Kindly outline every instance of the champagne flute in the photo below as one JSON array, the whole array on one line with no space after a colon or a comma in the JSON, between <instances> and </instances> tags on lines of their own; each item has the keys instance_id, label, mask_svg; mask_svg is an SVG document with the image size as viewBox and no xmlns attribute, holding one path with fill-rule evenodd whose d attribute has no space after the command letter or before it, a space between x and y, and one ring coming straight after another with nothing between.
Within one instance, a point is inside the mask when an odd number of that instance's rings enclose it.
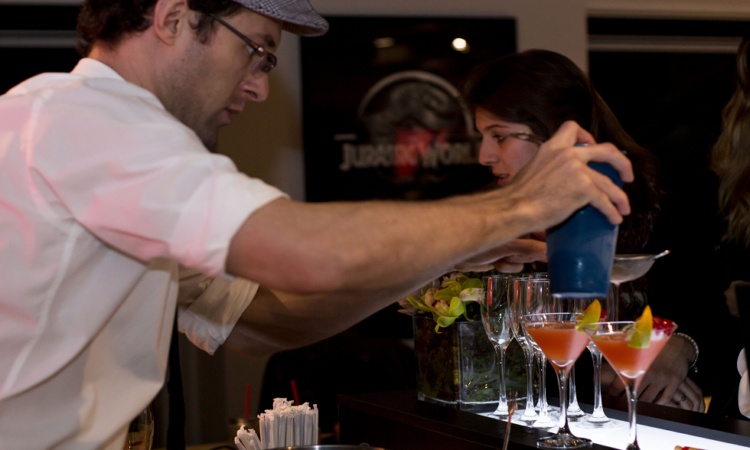
<instances>
[{"instance_id":1,"label":"champagne flute","mask_svg":"<svg viewBox=\"0 0 750 450\"><path fill-rule=\"evenodd\" d=\"M510 279L509 294L511 301L511 329L513 336L520 345L524 353L526 363L527 381L527 385L526 404L523 412L518 419L527 424L531 424L539 418L534 408L533 383L533 370L534 354L531 346L521 328L520 322L522 313L521 306L523 301L522 297L525 296L523 281L531 277L515 277Z\"/></svg>"},{"instance_id":2,"label":"champagne flute","mask_svg":"<svg viewBox=\"0 0 750 450\"><path fill-rule=\"evenodd\" d=\"M580 407L577 401L577 397L575 379L575 364L571 369L569 385L569 393L568 414L568 418L577 421L583 420L587 415Z\"/></svg>"},{"instance_id":3,"label":"champagne flute","mask_svg":"<svg viewBox=\"0 0 750 450\"><path fill-rule=\"evenodd\" d=\"M126 442L125 441L124 450L149 450L152 448L154 433L154 419L150 404L137 416L131 422L128 430Z\"/></svg>"},{"instance_id":4,"label":"champagne flute","mask_svg":"<svg viewBox=\"0 0 750 450\"><path fill-rule=\"evenodd\" d=\"M549 279L545 278L530 278L521 281L520 300L520 309L522 318L525 314L548 312L551 305L550 300ZM554 428L558 425L550 417L546 394L546 366L547 360L544 353L533 340L527 337L527 341L531 344L532 349L536 355L539 363L540 376L539 379L539 417L532 425L532 427L545 429Z\"/></svg>"},{"instance_id":5,"label":"champagne flute","mask_svg":"<svg viewBox=\"0 0 750 450\"><path fill-rule=\"evenodd\" d=\"M480 302L481 317L487 336L494 346L499 362L499 370L500 390L498 408L491 414L504 419L509 419L509 412L506 398L505 381L505 352L513 338L511 328L511 316L510 311L511 307L508 288L510 277L506 275L494 275L483 278L485 289L485 294Z\"/></svg>"},{"instance_id":6,"label":"champagne flute","mask_svg":"<svg viewBox=\"0 0 750 450\"><path fill-rule=\"evenodd\" d=\"M585 348L589 340L587 335L577 329L580 321L578 312L571 308L572 311L549 313L534 313L524 315L521 320L522 328L528 338L540 347L555 370L558 379L560 404L561 409L560 414L558 431L555 435L537 440L537 447L543 448L564 449L582 448L592 445L590 440L574 436L570 431L567 418L567 394L570 369Z\"/></svg>"}]
</instances>

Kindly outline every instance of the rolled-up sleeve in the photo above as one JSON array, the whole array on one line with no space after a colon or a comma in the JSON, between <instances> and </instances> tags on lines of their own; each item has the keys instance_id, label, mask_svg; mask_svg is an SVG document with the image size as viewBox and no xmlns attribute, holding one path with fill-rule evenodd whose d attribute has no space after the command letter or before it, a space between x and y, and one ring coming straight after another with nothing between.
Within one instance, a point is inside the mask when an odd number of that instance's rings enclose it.
<instances>
[{"instance_id":1,"label":"rolled-up sleeve","mask_svg":"<svg viewBox=\"0 0 750 450\"><path fill-rule=\"evenodd\" d=\"M180 274L180 291L178 297L178 328L193 344L207 352L212 354L224 343L242 314L252 301L259 287L257 283L240 278L236 278L232 280L209 277L197 271L181 267Z\"/></svg>"}]
</instances>

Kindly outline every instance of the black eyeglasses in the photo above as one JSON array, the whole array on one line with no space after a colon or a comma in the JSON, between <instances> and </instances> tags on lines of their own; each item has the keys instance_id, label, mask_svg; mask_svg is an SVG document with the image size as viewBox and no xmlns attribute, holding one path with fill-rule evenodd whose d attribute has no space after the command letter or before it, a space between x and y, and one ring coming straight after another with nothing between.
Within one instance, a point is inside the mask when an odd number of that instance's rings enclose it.
<instances>
[{"instance_id":1,"label":"black eyeglasses","mask_svg":"<svg viewBox=\"0 0 750 450\"><path fill-rule=\"evenodd\" d=\"M224 26L245 42L251 57L257 55L258 59L251 65L251 72L255 75L259 72L268 73L276 66L277 60L276 56L269 52L246 36L222 19L214 14L209 14L211 18Z\"/></svg>"}]
</instances>

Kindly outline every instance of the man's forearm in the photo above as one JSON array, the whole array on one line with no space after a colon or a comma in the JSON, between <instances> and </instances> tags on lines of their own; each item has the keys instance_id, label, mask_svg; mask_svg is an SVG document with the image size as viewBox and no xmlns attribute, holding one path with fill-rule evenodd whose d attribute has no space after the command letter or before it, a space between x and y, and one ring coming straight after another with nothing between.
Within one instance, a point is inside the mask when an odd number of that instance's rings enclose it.
<instances>
[{"instance_id":1,"label":"man's forearm","mask_svg":"<svg viewBox=\"0 0 750 450\"><path fill-rule=\"evenodd\" d=\"M229 272L258 282L273 289L304 294L356 291L379 291L384 288L399 291L412 286L415 279L423 280L451 269L453 264L488 250L494 245L512 239L525 231L521 216L522 208L516 208L510 199L505 207L497 198L486 204L481 196L455 198L447 201L416 203L382 202L307 204L278 200L253 214L234 238L227 264ZM252 254L253 258L243 258L242 254Z\"/></svg>"}]
</instances>

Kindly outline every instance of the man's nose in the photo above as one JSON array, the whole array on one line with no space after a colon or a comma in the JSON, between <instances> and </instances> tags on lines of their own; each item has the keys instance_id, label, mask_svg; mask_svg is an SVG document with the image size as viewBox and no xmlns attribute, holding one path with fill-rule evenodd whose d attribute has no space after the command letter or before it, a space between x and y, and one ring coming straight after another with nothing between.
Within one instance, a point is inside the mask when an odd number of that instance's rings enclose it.
<instances>
[{"instance_id":1,"label":"man's nose","mask_svg":"<svg viewBox=\"0 0 750 450\"><path fill-rule=\"evenodd\" d=\"M269 82L267 73L260 72L256 74L250 72L243 82L242 89L244 96L251 101L262 102L268 98L269 92Z\"/></svg>"}]
</instances>

